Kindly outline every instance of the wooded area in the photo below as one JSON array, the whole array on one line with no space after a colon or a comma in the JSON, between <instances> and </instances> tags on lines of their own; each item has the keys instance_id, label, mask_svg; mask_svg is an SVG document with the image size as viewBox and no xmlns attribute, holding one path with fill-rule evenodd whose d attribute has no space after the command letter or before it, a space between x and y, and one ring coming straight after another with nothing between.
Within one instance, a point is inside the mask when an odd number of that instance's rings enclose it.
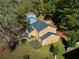
<instances>
[{"instance_id":1,"label":"wooded area","mask_svg":"<svg viewBox=\"0 0 79 59\"><path fill-rule=\"evenodd\" d=\"M67 42L67 47L74 47L77 41L78 43L79 39L79 0L0 0L0 43L1 43L5 42L10 49L12 49L12 47L17 45L19 41L21 41L23 37L28 38L27 31L26 33L27 28L30 23L28 19L26 18L26 14L31 12L35 14L36 14L37 17L42 15L43 16L47 16L47 15L51 17L52 19L52 20L57 28L64 31L67 35L69 38ZM54 51L58 49L53 49ZM57 54L56 52L55 54Z\"/></svg>"}]
</instances>

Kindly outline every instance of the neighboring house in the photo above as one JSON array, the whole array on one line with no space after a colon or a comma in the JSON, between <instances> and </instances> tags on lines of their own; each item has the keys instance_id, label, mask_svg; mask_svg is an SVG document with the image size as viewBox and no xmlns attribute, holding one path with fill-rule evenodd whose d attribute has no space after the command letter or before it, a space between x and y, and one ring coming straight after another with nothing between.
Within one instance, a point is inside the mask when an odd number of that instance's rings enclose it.
<instances>
[{"instance_id":1,"label":"neighboring house","mask_svg":"<svg viewBox=\"0 0 79 59\"><path fill-rule=\"evenodd\" d=\"M60 37L56 35L56 28L53 27L46 23L39 20L38 21L35 14L30 13L26 15L27 19L31 20L30 21L30 24L27 29L29 33L29 36L33 38L34 37L39 40L42 44L43 45L47 45L53 43L58 42L59 38Z\"/></svg>"},{"instance_id":2,"label":"neighboring house","mask_svg":"<svg viewBox=\"0 0 79 59\"><path fill-rule=\"evenodd\" d=\"M79 48L72 50L62 55L66 58L64 59L79 59Z\"/></svg>"}]
</instances>

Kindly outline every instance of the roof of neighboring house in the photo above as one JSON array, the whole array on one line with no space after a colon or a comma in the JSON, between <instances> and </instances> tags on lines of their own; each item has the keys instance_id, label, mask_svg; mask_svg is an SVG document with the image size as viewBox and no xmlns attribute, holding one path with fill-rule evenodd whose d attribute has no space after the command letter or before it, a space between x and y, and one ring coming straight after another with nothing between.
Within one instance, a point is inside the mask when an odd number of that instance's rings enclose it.
<instances>
[{"instance_id":1,"label":"roof of neighboring house","mask_svg":"<svg viewBox=\"0 0 79 59\"><path fill-rule=\"evenodd\" d=\"M48 32L39 38L42 40L43 40L50 36L51 35L55 34L51 32Z\"/></svg>"},{"instance_id":2,"label":"roof of neighboring house","mask_svg":"<svg viewBox=\"0 0 79 59\"><path fill-rule=\"evenodd\" d=\"M62 55L66 58L64 59L79 59L79 48L78 48L76 49L75 49L71 51L64 54Z\"/></svg>"}]
</instances>

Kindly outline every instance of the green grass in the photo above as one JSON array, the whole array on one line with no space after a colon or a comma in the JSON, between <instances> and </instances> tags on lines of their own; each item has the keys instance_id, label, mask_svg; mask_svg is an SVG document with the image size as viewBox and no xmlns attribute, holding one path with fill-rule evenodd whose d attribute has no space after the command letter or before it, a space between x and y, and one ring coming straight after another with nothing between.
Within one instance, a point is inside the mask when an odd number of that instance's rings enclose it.
<instances>
[{"instance_id":1,"label":"green grass","mask_svg":"<svg viewBox=\"0 0 79 59\"><path fill-rule=\"evenodd\" d=\"M39 40L34 40L28 43L30 43L30 44L33 48L38 49L41 47L41 42L37 41Z\"/></svg>"},{"instance_id":2,"label":"green grass","mask_svg":"<svg viewBox=\"0 0 79 59\"><path fill-rule=\"evenodd\" d=\"M35 51L41 52L39 53L49 58L50 59L54 59L54 58L53 54L49 51L50 47L48 44L47 46L43 46Z\"/></svg>"},{"instance_id":3,"label":"green grass","mask_svg":"<svg viewBox=\"0 0 79 59\"><path fill-rule=\"evenodd\" d=\"M10 53L6 53L2 55L0 55L0 59L22 59L25 54L26 56L26 54L30 56L30 59L46 59L47 56L49 59L53 59L53 55L49 52L49 46L45 46L40 48L41 49L35 49L30 46L29 43L25 43L23 44L18 46L16 50Z\"/></svg>"},{"instance_id":4,"label":"green grass","mask_svg":"<svg viewBox=\"0 0 79 59\"><path fill-rule=\"evenodd\" d=\"M65 58L61 55L64 54L66 52L65 48L64 48L62 43L61 40L60 41L54 44L54 46L57 46L58 47L58 51L57 58L59 59L63 59Z\"/></svg>"},{"instance_id":5,"label":"green grass","mask_svg":"<svg viewBox=\"0 0 79 59\"><path fill-rule=\"evenodd\" d=\"M46 46L42 46L42 47L38 49L34 49L32 46L31 47L29 43L25 43L20 45L17 47L17 49L10 53L6 53L2 55L0 55L0 59L22 59L25 54L26 56L26 54L30 56L30 59L46 59L47 56L49 59L54 59L53 54L49 51L50 45ZM65 58L61 55L64 54L66 52L61 41L60 39L60 41L54 44L54 46L57 46L59 50L57 55L58 59L63 59Z\"/></svg>"}]
</instances>

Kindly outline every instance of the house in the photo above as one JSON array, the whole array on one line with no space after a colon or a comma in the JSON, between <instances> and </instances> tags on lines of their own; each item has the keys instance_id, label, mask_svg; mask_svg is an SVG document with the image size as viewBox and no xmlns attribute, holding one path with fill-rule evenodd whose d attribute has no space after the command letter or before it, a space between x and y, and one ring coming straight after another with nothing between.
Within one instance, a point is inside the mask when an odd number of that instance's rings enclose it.
<instances>
[{"instance_id":1,"label":"house","mask_svg":"<svg viewBox=\"0 0 79 59\"><path fill-rule=\"evenodd\" d=\"M66 58L64 59L79 59L79 48L77 48L75 49L70 51L62 55Z\"/></svg>"},{"instance_id":2,"label":"house","mask_svg":"<svg viewBox=\"0 0 79 59\"><path fill-rule=\"evenodd\" d=\"M26 16L28 20L29 18L30 24L27 29L30 37L38 39L42 44L42 45L46 45L51 44L57 42L58 42L59 38L60 37L56 35L56 28L55 28L48 24L44 22L37 19L35 14L31 13L27 14Z\"/></svg>"}]
</instances>

